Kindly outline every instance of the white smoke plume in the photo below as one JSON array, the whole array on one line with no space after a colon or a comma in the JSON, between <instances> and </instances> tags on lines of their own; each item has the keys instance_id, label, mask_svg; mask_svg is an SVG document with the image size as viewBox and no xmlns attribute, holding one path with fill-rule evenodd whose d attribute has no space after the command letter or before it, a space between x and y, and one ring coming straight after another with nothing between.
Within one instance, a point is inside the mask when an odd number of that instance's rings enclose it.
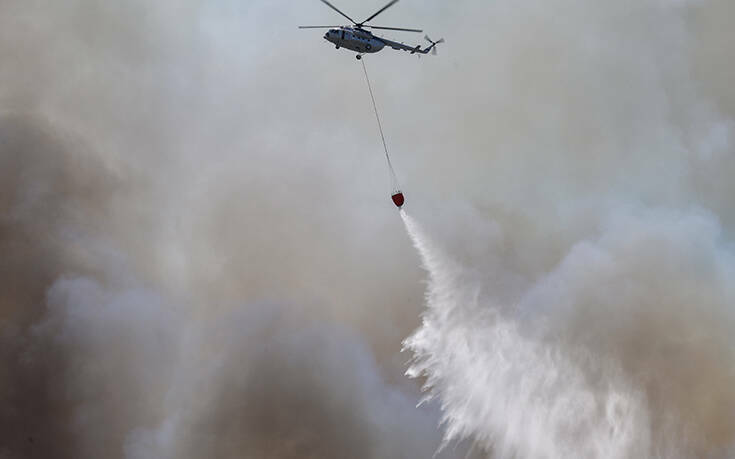
<instances>
[{"instance_id":1,"label":"white smoke plume","mask_svg":"<svg viewBox=\"0 0 735 459\"><path fill-rule=\"evenodd\" d=\"M388 196L384 159L361 70L353 54L324 45L320 32L298 31L297 25L342 19L317 1L219 0L100 1L0 0L0 431L0 458L294 458L426 458L442 444L441 411L447 441L439 457L466 457L460 438L474 444L476 457L693 457L726 457L732 453L732 265L735 116L732 5L731 0L529 0L401 2L382 16L383 25L425 28L433 38L448 38L437 59L387 51L366 58L389 145L430 277L429 308L421 323L423 274ZM403 376L408 354L398 354L403 340L419 327L406 344L415 354L411 371L428 379L437 402L418 409L419 384ZM367 17L381 5L345 0L337 5L356 17ZM385 34L409 43L413 36Z\"/></svg>"},{"instance_id":2,"label":"white smoke plume","mask_svg":"<svg viewBox=\"0 0 735 459\"><path fill-rule=\"evenodd\" d=\"M256 19L281 14L284 5L271 12L269 2L122 2L115 5L91 0L63 3L9 0L0 2L0 234L0 458L199 458L203 457L334 458L430 457L442 440L435 408L416 410L419 389L401 377L400 341L415 324L420 304L410 301L415 271L382 266L389 253L410 254L404 235L389 229L388 221L398 225L391 208L380 204L370 220L384 227L364 227L367 215L343 210L378 188L367 177L359 186L345 173L358 164L323 147L325 116L304 124L305 115L332 98L331 93L308 92L324 99L298 102L305 92L280 78L291 54L274 60L270 54L248 46L249 33L270 33ZM319 88L321 73L314 69L311 80ZM293 30L293 17L276 28ZM274 42L281 53L291 48L288 43ZM463 457L460 448L443 457ZM386 198L376 192L374 205Z\"/></svg>"},{"instance_id":3,"label":"white smoke plume","mask_svg":"<svg viewBox=\"0 0 735 459\"><path fill-rule=\"evenodd\" d=\"M2 285L0 327L0 458L188 458L213 457L334 458L430 457L441 442L436 409L416 409L418 389L403 381L390 381L391 363L379 363L380 355L351 325L323 311L324 306L282 299L253 300L237 282L244 269L220 276L216 286L241 293L218 292L193 287L211 275L197 264L186 267L200 273L186 286L159 265L169 266L166 260L146 252L153 247L140 242L158 216L118 207L131 204L129 194L137 196L136 184L110 170L78 139L37 118L20 116L0 117L3 212L0 227ZM462 457L462 448L445 452L444 457ZM133 214L142 229L127 223Z\"/></svg>"},{"instance_id":4,"label":"white smoke plume","mask_svg":"<svg viewBox=\"0 0 735 459\"><path fill-rule=\"evenodd\" d=\"M732 75L733 67L721 59L731 36L714 17L733 12L727 2L559 2L496 3L486 31L495 65L492 73L467 76L487 79L482 97L492 108L470 102L470 94L460 89L452 96L466 99L443 107L444 111L468 105L462 139L468 147L457 150L446 144L445 176L455 174L457 164L473 164L463 177L473 202L440 207L414 206L404 219L429 275L426 312L421 326L404 344L415 355L409 374L425 378L430 397L441 401L448 439L470 438L490 457L732 457L735 440L735 342L732 334L735 317L732 186L734 105L729 91L720 91L722 75ZM468 135L481 128L490 132L484 136ZM480 83L464 85L478 91Z\"/></svg>"}]
</instances>

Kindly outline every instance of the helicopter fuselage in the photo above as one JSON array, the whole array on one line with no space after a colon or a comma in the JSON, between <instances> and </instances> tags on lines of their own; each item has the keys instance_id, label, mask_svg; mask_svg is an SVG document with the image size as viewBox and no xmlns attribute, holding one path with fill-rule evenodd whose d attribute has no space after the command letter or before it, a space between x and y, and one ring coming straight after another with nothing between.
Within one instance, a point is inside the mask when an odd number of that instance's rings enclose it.
<instances>
[{"instance_id":1,"label":"helicopter fuselage","mask_svg":"<svg viewBox=\"0 0 735 459\"><path fill-rule=\"evenodd\" d=\"M331 29L323 36L326 40L332 43L338 48L343 48L354 51L358 53L375 53L380 51L385 47L386 43L363 29L348 27L343 27L339 29Z\"/></svg>"}]
</instances>

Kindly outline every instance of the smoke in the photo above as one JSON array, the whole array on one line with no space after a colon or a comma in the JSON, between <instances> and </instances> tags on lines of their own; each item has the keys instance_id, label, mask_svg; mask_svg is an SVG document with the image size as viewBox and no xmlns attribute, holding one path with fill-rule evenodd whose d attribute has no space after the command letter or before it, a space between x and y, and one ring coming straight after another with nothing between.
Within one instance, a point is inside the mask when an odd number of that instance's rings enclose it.
<instances>
[{"instance_id":1,"label":"smoke","mask_svg":"<svg viewBox=\"0 0 735 459\"><path fill-rule=\"evenodd\" d=\"M190 458L201 457L430 457L440 443L435 409L416 409L417 390L409 385L389 382L366 341L351 326L287 299L237 303L241 296L233 294L230 305L216 303L221 296L184 290L151 274L151 257L136 251L140 235L129 239L115 229L114 218L130 219L129 211L109 207L128 200L131 183L98 162L95 156L71 135L61 135L53 125L30 117L4 117L0 122L3 144L4 203L1 245L3 249L2 376L0 382L2 434L0 457L63 457ZM137 209L131 212L144 222L148 214Z\"/></svg>"},{"instance_id":2,"label":"smoke","mask_svg":"<svg viewBox=\"0 0 735 459\"><path fill-rule=\"evenodd\" d=\"M313 128L325 124L326 117L298 128L308 109L289 116L287 110L303 98L303 90L252 71L271 59L246 48L243 27L263 33L249 13L270 14L265 6L169 2L156 5L133 1L112 6L94 1L64 3L10 1L0 3L0 79L0 347L0 454L1 458L300 457L428 457L441 442L436 408L416 409L419 389L400 377L405 359L398 355L401 339L415 324L420 305L413 300L418 271L382 264L393 254L411 255L392 213L378 193L370 205L383 209L370 217L347 209L376 189L369 176L350 189L348 171L358 167L353 157L334 158ZM301 106L328 105L326 91L321 102L301 101ZM276 61L278 74L288 58Z\"/></svg>"},{"instance_id":3,"label":"smoke","mask_svg":"<svg viewBox=\"0 0 735 459\"><path fill-rule=\"evenodd\" d=\"M87 278L58 281L49 292L49 316L34 330L40 340L71 357L61 378L72 391L66 395L75 408L70 428L82 441L75 453L85 457L96 457L113 444L128 458L169 457L278 457L415 457L432 454L435 445L424 441L436 427L431 418L415 410L411 397L382 381L369 349L352 334L337 327L305 319L296 324L297 314L280 304L255 304L211 321L191 323L182 318L182 308L149 291L135 290L112 292Z\"/></svg>"},{"instance_id":4,"label":"smoke","mask_svg":"<svg viewBox=\"0 0 735 459\"><path fill-rule=\"evenodd\" d=\"M501 76L491 77L496 111L509 110L487 125L492 134L481 139L496 148L484 158L459 159L494 170L481 190L477 174L476 204L428 213L424 208L413 212L433 227L432 236L408 214L403 217L428 274L427 309L421 326L404 344L415 356L408 374L425 379L430 398L440 400L446 425L446 442L469 437L491 457L730 457L735 439L733 341L733 297L732 205L726 202L732 165L732 111L725 98L712 98L710 81L720 77L694 65L713 43L699 35L713 11L724 11L722 3L620 2L615 4L558 2L573 7L561 19L533 1L516 9L513 24L532 22L546 39L538 46L499 23L514 40L512 50L499 43ZM509 123L503 133L496 126Z\"/></svg>"},{"instance_id":5,"label":"smoke","mask_svg":"<svg viewBox=\"0 0 735 459\"><path fill-rule=\"evenodd\" d=\"M122 2L9 0L0 2L0 388L0 458L164 457L429 457L447 439L440 457L466 457L465 437L477 456L727 456L732 444L731 318L733 129L731 1L527 1L402 2L381 16L381 25L425 28L431 37L447 37L438 57L420 59L389 50L366 58L391 153L414 220L408 222L430 275L428 310L421 322L422 271L388 197L387 174L359 63L349 53L324 46L319 33L295 30L297 25L342 19L317 2L127 0ZM399 354L402 340L419 327L405 345L415 354L411 373L426 377L436 401L417 408L421 388L403 375L408 354ZM378 8L348 0L337 5L354 17L367 17ZM413 37L385 34L410 43Z\"/></svg>"}]
</instances>

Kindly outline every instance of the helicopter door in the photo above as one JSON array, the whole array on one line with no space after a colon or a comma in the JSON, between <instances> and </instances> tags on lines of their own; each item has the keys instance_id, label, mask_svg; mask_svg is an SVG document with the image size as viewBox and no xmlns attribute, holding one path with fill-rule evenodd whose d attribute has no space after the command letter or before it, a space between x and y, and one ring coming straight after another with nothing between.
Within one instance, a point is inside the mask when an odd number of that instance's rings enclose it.
<instances>
[{"instance_id":1,"label":"helicopter door","mask_svg":"<svg viewBox=\"0 0 735 459\"><path fill-rule=\"evenodd\" d=\"M345 39L345 32L343 29L341 32L341 40L344 41Z\"/></svg>"}]
</instances>

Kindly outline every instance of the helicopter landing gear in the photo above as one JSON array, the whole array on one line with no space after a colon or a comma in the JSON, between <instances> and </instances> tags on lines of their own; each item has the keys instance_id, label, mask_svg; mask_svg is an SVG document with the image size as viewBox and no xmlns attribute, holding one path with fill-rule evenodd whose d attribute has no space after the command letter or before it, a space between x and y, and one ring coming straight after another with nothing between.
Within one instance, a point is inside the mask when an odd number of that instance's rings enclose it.
<instances>
[{"instance_id":1,"label":"helicopter landing gear","mask_svg":"<svg viewBox=\"0 0 735 459\"><path fill-rule=\"evenodd\" d=\"M361 60L362 59L362 55L358 54L356 57L357 60Z\"/></svg>"},{"instance_id":2,"label":"helicopter landing gear","mask_svg":"<svg viewBox=\"0 0 735 459\"><path fill-rule=\"evenodd\" d=\"M336 45L335 48L338 49L341 47L338 45Z\"/></svg>"}]
</instances>

